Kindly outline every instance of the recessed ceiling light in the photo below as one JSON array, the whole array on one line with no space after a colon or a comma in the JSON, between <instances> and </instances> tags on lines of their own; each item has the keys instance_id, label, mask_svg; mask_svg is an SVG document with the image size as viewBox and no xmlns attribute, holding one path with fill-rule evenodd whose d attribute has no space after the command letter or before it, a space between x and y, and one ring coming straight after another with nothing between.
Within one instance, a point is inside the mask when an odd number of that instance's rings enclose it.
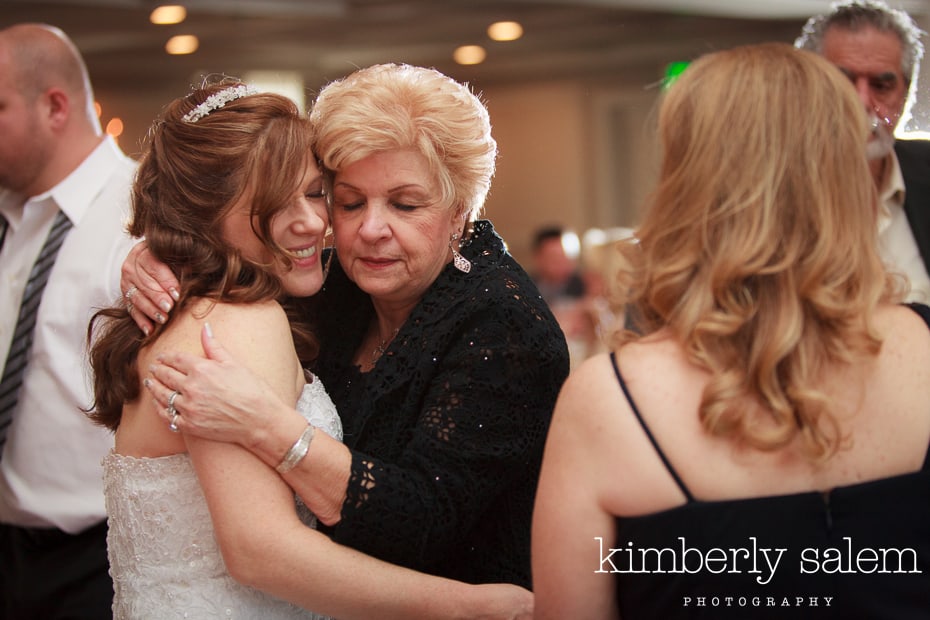
<instances>
[{"instance_id":1,"label":"recessed ceiling light","mask_svg":"<svg viewBox=\"0 0 930 620\"><path fill-rule=\"evenodd\" d=\"M150 15L150 23L161 25L177 24L183 22L186 18L187 13L185 7L178 5L163 5L154 9Z\"/></svg>"},{"instance_id":2,"label":"recessed ceiling light","mask_svg":"<svg viewBox=\"0 0 930 620\"><path fill-rule=\"evenodd\" d=\"M458 64L465 65L472 65L479 64L485 60L486 56L486 52L483 47L476 45L467 45L458 47L454 52L452 57Z\"/></svg>"},{"instance_id":3,"label":"recessed ceiling light","mask_svg":"<svg viewBox=\"0 0 930 620\"><path fill-rule=\"evenodd\" d=\"M498 41L512 41L521 38L523 34L523 28L518 22L512 21L503 21L493 23L488 27L487 32L488 36L493 40Z\"/></svg>"},{"instance_id":4,"label":"recessed ceiling light","mask_svg":"<svg viewBox=\"0 0 930 620\"><path fill-rule=\"evenodd\" d=\"M197 37L193 35L178 35L170 38L165 46L167 53L174 55L181 55L190 54L196 51L199 46L199 41Z\"/></svg>"}]
</instances>

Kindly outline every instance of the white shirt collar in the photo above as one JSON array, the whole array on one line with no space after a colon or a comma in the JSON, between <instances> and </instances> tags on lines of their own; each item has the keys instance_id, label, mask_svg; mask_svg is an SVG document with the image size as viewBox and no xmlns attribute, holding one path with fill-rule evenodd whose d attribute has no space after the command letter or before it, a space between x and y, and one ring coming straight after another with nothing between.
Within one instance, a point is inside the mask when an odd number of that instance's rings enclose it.
<instances>
[{"instance_id":1,"label":"white shirt collar","mask_svg":"<svg viewBox=\"0 0 930 620\"><path fill-rule=\"evenodd\" d=\"M885 182L879 192L879 204L880 208L878 222L878 232L884 231L890 223L892 216L892 210L903 208L905 196L905 187L903 177L896 155L893 150L888 157L888 171Z\"/></svg>"}]
</instances>

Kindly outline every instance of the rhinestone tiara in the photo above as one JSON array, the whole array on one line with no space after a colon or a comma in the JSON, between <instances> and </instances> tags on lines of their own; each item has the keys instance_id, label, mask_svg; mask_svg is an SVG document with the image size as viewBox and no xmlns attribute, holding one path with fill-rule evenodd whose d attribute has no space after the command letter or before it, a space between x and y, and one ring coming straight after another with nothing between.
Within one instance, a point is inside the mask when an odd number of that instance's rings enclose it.
<instances>
[{"instance_id":1,"label":"rhinestone tiara","mask_svg":"<svg viewBox=\"0 0 930 620\"><path fill-rule=\"evenodd\" d=\"M194 123L207 115L211 112L221 108L231 101L250 95L256 94L260 91L250 86L244 85L229 87L210 96L202 103L197 106L182 117L182 121L189 123Z\"/></svg>"}]
</instances>

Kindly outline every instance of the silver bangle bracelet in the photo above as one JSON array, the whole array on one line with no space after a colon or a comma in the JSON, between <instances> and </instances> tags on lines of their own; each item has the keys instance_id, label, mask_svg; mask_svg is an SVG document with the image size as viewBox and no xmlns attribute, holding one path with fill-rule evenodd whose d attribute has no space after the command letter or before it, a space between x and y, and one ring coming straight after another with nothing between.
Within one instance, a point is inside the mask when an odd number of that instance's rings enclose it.
<instances>
[{"instance_id":1,"label":"silver bangle bracelet","mask_svg":"<svg viewBox=\"0 0 930 620\"><path fill-rule=\"evenodd\" d=\"M306 455L308 451L314 435L315 427L309 423L298 439L285 454L282 460L275 468L278 473L283 474L292 470Z\"/></svg>"}]
</instances>

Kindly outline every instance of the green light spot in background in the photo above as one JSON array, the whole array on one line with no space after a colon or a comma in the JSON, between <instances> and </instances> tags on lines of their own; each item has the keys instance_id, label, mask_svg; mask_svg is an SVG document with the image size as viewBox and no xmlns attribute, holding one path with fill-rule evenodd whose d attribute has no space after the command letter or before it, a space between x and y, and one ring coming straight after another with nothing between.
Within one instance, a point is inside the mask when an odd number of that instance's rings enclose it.
<instances>
[{"instance_id":1,"label":"green light spot in background","mask_svg":"<svg viewBox=\"0 0 930 620\"><path fill-rule=\"evenodd\" d=\"M668 64L665 69L665 74L663 82L663 86L667 89L686 69L690 63L686 61L676 61Z\"/></svg>"}]
</instances>

